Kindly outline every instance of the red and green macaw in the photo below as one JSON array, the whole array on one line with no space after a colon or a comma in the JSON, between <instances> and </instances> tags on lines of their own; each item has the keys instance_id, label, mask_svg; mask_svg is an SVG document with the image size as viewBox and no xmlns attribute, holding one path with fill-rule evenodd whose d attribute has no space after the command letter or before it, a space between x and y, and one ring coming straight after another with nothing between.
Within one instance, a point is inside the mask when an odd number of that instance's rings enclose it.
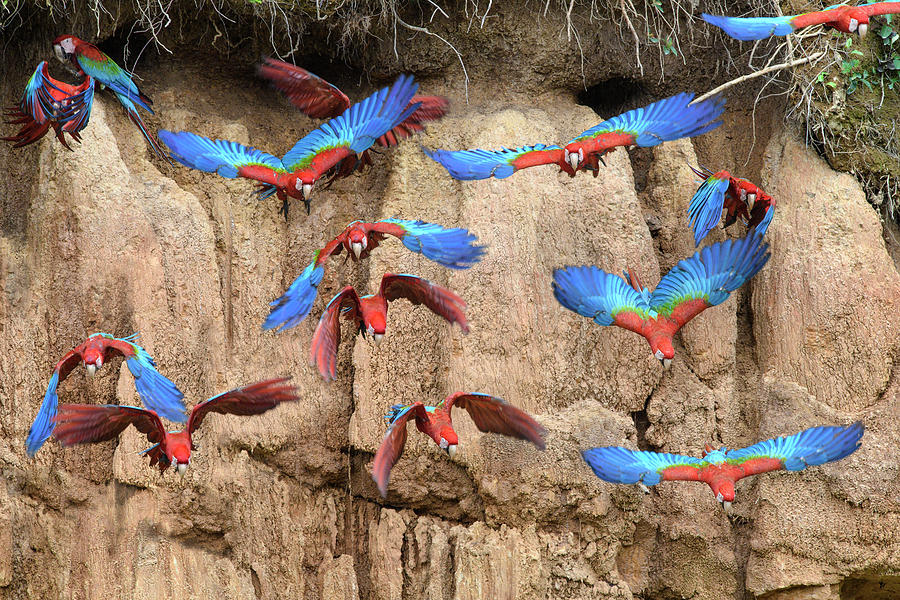
<instances>
[{"instance_id":1,"label":"red and green macaw","mask_svg":"<svg viewBox=\"0 0 900 600\"><path fill-rule=\"evenodd\" d=\"M280 159L268 153L230 141L210 139L187 132L160 131L160 137L170 149L175 160L188 167L206 172L215 172L226 178L243 177L261 182L258 193L261 200L276 194L282 201L282 211L287 219L288 197L303 199L309 214L309 198L314 184L322 177L337 168L345 159L352 158L366 150L381 136L407 119L419 106L410 102L418 87L410 76L403 75L389 88L383 88L361 102L354 105L302 138Z\"/></svg>"},{"instance_id":2,"label":"red and green macaw","mask_svg":"<svg viewBox=\"0 0 900 600\"><path fill-rule=\"evenodd\" d=\"M152 357L140 346L134 343L137 333L121 339L105 333L96 333L90 335L85 341L68 352L56 365L46 391L43 402L31 427L26 442L28 456L34 456L53 431L58 402L57 387L79 363L84 362L87 373L90 377L113 357L122 356L134 378L136 388L142 402L165 418L177 422L184 422L185 418L182 392L172 382L157 371Z\"/></svg>"},{"instance_id":3,"label":"red and green macaw","mask_svg":"<svg viewBox=\"0 0 900 600\"><path fill-rule=\"evenodd\" d=\"M451 411L454 406L467 410L478 429L483 432L496 433L532 442L539 450L544 450L546 430L525 412L507 403L501 398L487 394L458 392L449 396L436 406L426 406L420 401L407 405L398 404L391 407L391 413L385 416L390 424L382 443L376 453L373 465L372 476L382 496L386 497L390 471L403 452L407 437L407 424L410 419L415 419L416 429L434 439L432 440L453 459L458 443L458 437L452 425Z\"/></svg>"},{"instance_id":4,"label":"red and green macaw","mask_svg":"<svg viewBox=\"0 0 900 600\"><path fill-rule=\"evenodd\" d=\"M376 344L380 344L386 329L388 302L403 298L415 305L423 304L433 312L444 318L451 324L458 323L464 333L468 333L469 327L464 312L466 304L455 292L413 275L384 273L379 290L375 295L360 296L352 286L347 286L330 301L321 317L313 335L310 352L310 361L327 381L336 379L336 361L341 329L339 320L341 316L357 325L359 335L372 335Z\"/></svg>"},{"instance_id":5,"label":"red and green macaw","mask_svg":"<svg viewBox=\"0 0 900 600\"><path fill-rule=\"evenodd\" d=\"M305 69L279 60L268 58L259 68L259 74L270 82L287 97L290 102L303 113L313 118L330 119L338 116L351 107L349 98L340 89ZM419 104L418 108L403 121L377 139L376 143L383 147L395 146L402 140L424 130L425 123L441 119L446 113L450 103L445 97L414 95L409 104ZM348 176L356 170L372 164L369 151L365 150L356 157L348 157L336 168L334 178Z\"/></svg>"},{"instance_id":6,"label":"red and green macaw","mask_svg":"<svg viewBox=\"0 0 900 600\"><path fill-rule=\"evenodd\" d=\"M851 6L839 4L830 6L820 11L809 12L794 16L742 18L710 15L705 13L701 15L705 21L724 30L730 37L746 41L763 39L772 36L785 36L801 28L822 24L844 33L858 33L862 39L868 31L870 17L879 15L900 13L900 2L872 2L855 6Z\"/></svg>"},{"instance_id":7,"label":"red and green macaw","mask_svg":"<svg viewBox=\"0 0 900 600\"><path fill-rule=\"evenodd\" d=\"M130 120L138 127L146 141L157 156L168 160L157 139L148 130L137 109L139 107L153 114L150 98L140 92L130 73L117 65L113 60L94 45L71 35L62 35L53 40L53 50L58 60L65 64L72 64L79 74L85 74L111 90L125 109Z\"/></svg>"},{"instance_id":8,"label":"red and green macaw","mask_svg":"<svg viewBox=\"0 0 900 600\"><path fill-rule=\"evenodd\" d=\"M644 336L650 345L652 354L667 369L674 357L673 337L678 330L705 309L723 303L731 293L756 274L769 259L768 245L762 243L762 235L751 229L747 237L734 241L728 240L705 247L692 256L679 262L663 277L652 293L642 285L632 270L625 271L624 279L593 266L567 267L554 271L552 286L554 295L563 307L590 318L602 326L616 325Z\"/></svg>"},{"instance_id":9,"label":"red and green macaw","mask_svg":"<svg viewBox=\"0 0 900 600\"><path fill-rule=\"evenodd\" d=\"M839 460L853 453L861 444L864 428L862 421L844 427L823 426L811 428L790 436L767 440L742 449L728 450L725 446L716 450L707 444L702 458L671 454L632 450L621 447L607 447L593 448L582 452L583 458L599 478L610 483L652 485L671 480L700 481L708 484L716 498L728 510L735 497L735 483L744 477L776 470L800 471L809 466L816 466Z\"/></svg>"},{"instance_id":10,"label":"red and green macaw","mask_svg":"<svg viewBox=\"0 0 900 600\"><path fill-rule=\"evenodd\" d=\"M719 118L724 110L725 98L718 95L692 105L694 93L681 93L642 108L632 110L607 120L575 137L564 146L544 145L525 146L513 149L504 148L492 151L479 149L459 151L433 150L423 149L427 155L445 167L453 178L463 180L477 180L491 177L504 178L523 168L554 163L573 178L577 170L591 170L596 177L604 155L621 146L651 147L666 141L701 135L721 125Z\"/></svg>"},{"instance_id":11,"label":"red and green macaw","mask_svg":"<svg viewBox=\"0 0 900 600\"><path fill-rule=\"evenodd\" d=\"M74 140L80 142L80 132L87 126L91 112L94 90L93 78L85 75L81 84L74 86L52 78L49 73L47 61L39 64L26 85L22 98L18 105L8 108L6 114L10 119L7 123L21 125L20 131L14 136L0 138L14 143L13 147L17 148L33 143L45 135L51 126L54 130L57 138L65 148L71 150L63 134L68 133Z\"/></svg>"},{"instance_id":12,"label":"red and green macaw","mask_svg":"<svg viewBox=\"0 0 900 600\"><path fill-rule=\"evenodd\" d=\"M477 238L464 229L458 228L449 229L426 222L390 218L371 223L360 221L353 221L335 238L315 254L314 259L294 281L284 295L271 303L272 309L263 326L265 330L274 329L284 330L299 324L309 313L317 295L318 286L324 275L325 267L329 257L340 254L342 249L346 249L348 257L354 261L364 259L389 235L399 238L407 249L420 254L444 266L455 269L467 269L480 260L486 247L473 244Z\"/></svg>"},{"instance_id":13,"label":"red and green macaw","mask_svg":"<svg viewBox=\"0 0 900 600\"><path fill-rule=\"evenodd\" d=\"M691 199L688 212L689 222L694 232L695 245L699 245L700 241L712 230L721 218L723 206L726 210L725 227L731 226L739 217L749 228L755 227L759 234L764 235L774 215L776 201L754 184L747 180L731 176L729 172L724 170L714 173L705 168L698 169L691 166L693 172L702 178L702 183Z\"/></svg>"},{"instance_id":14,"label":"red and green macaw","mask_svg":"<svg viewBox=\"0 0 900 600\"><path fill-rule=\"evenodd\" d=\"M268 380L235 389L216 396L196 405L193 409L184 431L167 432L160 418L154 411L129 406L68 404L61 405L55 420L54 436L62 446L71 446L76 444L102 442L114 439L131 424L140 432L146 434L149 441L155 445L142 452L150 458L150 468L158 464L161 472L173 465L182 476L189 465L192 450L197 449L192 440L192 434L200 425L206 415L210 413L231 414L243 416L261 414L285 402L299 400L296 388L288 385L289 377Z\"/></svg>"}]
</instances>

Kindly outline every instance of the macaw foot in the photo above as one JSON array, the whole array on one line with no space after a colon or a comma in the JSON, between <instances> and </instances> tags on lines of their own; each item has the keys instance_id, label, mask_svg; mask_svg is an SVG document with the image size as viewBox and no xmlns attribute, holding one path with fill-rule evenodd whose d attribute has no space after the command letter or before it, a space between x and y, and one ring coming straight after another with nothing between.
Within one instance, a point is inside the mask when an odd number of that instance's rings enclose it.
<instances>
[{"instance_id":1,"label":"macaw foot","mask_svg":"<svg viewBox=\"0 0 900 600\"><path fill-rule=\"evenodd\" d=\"M304 199L304 203L306 208L307 216L311 215L310 214L311 208L311 201L308 199Z\"/></svg>"},{"instance_id":2,"label":"macaw foot","mask_svg":"<svg viewBox=\"0 0 900 600\"><path fill-rule=\"evenodd\" d=\"M279 213L283 215L286 222L288 219L289 202L286 196L285 198L284 196L282 205L280 209L279 208Z\"/></svg>"}]
</instances>

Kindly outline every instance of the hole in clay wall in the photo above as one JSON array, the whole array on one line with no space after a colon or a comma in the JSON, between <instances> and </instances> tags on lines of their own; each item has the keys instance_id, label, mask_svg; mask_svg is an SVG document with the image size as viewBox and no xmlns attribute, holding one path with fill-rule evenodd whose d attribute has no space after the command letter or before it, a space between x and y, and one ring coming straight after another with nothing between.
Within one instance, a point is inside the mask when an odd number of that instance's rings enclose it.
<instances>
[{"instance_id":1,"label":"hole in clay wall","mask_svg":"<svg viewBox=\"0 0 900 600\"><path fill-rule=\"evenodd\" d=\"M840 600L895 600L900 597L900 577L883 576L885 577L871 576L870 577L846 579L840 586Z\"/></svg>"},{"instance_id":2,"label":"hole in clay wall","mask_svg":"<svg viewBox=\"0 0 900 600\"><path fill-rule=\"evenodd\" d=\"M643 105L652 100L641 83L632 79L621 77L613 77L589 87L587 90L582 90L577 97L578 103L590 107L604 119L614 116L623 112Z\"/></svg>"}]
</instances>

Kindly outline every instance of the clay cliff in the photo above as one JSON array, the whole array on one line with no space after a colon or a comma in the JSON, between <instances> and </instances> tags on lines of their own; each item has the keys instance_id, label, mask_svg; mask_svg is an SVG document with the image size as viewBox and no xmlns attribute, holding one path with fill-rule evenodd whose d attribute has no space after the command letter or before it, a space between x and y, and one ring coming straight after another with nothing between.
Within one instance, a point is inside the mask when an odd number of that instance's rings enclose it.
<instances>
[{"instance_id":1,"label":"clay cliff","mask_svg":"<svg viewBox=\"0 0 900 600\"><path fill-rule=\"evenodd\" d=\"M712 37L675 58L644 52L646 74L637 76L631 39L610 19L589 26L589 6L575 8L586 56L583 79L575 40L566 38L565 12L517 3L496 7L483 26L467 25L462 5L438 31L455 38L467 62L468 89L455 55L429 35L401 32L396 59L389 33L347 55L327 56L312 24L306 65L339 84L356 100L405 71L415 73L423 91L451 98L451 113L423 136L375 158L375 168L316 192L309 217L296 202L286 222L277 212L278 200L253 200L251 183L173 167L156 160L111 95L100 93L82 143L71 153L49 138L20 151L0 146L5 175L0 194L0 461L0 596L11 598L312 598L369 600L512 598L852 600L900 598L900 287L896 243L852 175L833 171L784 116L784 98L767 99L754 110L755 84L729 89L725 125L701 138L611 154L599 177L568 177L549 168L527 169L506 180L459 182L422 154L419 144L453 149L563 141L607 117L683 89L703 92L737 73L702 73L695 65L718 54ZM696 183L688 164L730 169L761 184L779 203L768 237L773 257L757 277L718 308L705 312L680 333L673 367L664 372L642 338L598 325L561 308L550 293L551 269L568 264L595 264L614 273L633 265L651 287L668 268L695 251L685 213ZM130 429L118 441L67 450L50 441L33 460L26 457L23 443L54 364L70 348L95 330L124 335L137 331L162 371L185 392L188 406L227 389L272 376L292 375L303 400L255 418L211 416L196 436L199 447L184 478L147 469L144 438ZM137 69L157 111L150 127L190 131L252 145L280 155L314 125L253 75L253 66L271 48L235 24L228 52L203 28L182 17L183 31L164 34L172 55L148 49ZM859 419L867 426L861 449L843 461L797 473L780 472L741 481L730 516L701 484L661 484L647 493L597 480L578 451L603 444L697 455L705 442L736 447L821 424L844 424ZM279 296L319 249L350 221L394 216L465 227L490 247L482 263L453 273L389 241L360 266L333 261L310 319L285 334L260 331L270 301ZM457 416L461 443L453 462L424 436L412 434L382 500L368 474L390 404L438 400L455 390L488 391L535 415L548 431L546 452L510 439L479 433L466 415ZM397 303L380 348L344 329L336 382L325 383L306 361L310 338L324 303L346 283L373 291L385 271L415 273L455 290L468 302L469 336L420 307ZM6 31L2 99L9 105L37 61L52 58L47 41L70 26L92 41L121 37L126 19L103 18L100 36L77 14ZM79 368L60 388L61 401L138 404L131 375L115 363L89 380ZM711 233L711 241L744 234L739 225Z\"/></svg>"}]
</instances>

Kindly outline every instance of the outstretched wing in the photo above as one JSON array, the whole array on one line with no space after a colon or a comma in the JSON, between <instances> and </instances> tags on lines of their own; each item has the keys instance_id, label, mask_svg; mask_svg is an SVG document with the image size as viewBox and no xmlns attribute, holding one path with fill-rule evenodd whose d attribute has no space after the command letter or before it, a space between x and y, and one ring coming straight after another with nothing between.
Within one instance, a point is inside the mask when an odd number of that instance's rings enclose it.
<instances>
[{"instance_id":1,"label":"outstretched wing","mask_svg":"<svg viewBox=\"0 0 900 600\"><path fill-rule=\"evenodd\" d=\"M278 184L278 175L287 173L280 159L272 155L238 143L225 140L214 140L185 131L175 132L160 130L159 137L169 148L173 159L185 166L206 172L214 172L225 178L243 177L271 184Z\"/></svg>"},{"instance_id":2,"label":"outstretched wing","mask_svg":"<svg viewBox=\"0 0 900 600\"><path fill-rule=\"evenodd\" d=\"M726 461L730 464L742 465L747 475L782 469L793 471L803 470L808 466L815 466L839 460L853 453L861 444L861 439L864 433L864 426L860 420L846 427L822 426L810 428L794 435L767 440L743 449L731 450L726 453Z\"/></svg>"},{"instance_id":3,"label":"outstretched wing","mask_svg":"<svg viewBox=\"0 0 900 600\"><path fill-rule=\"evenodd\" d=\"M874 16L888 14L896 14L900 13L900 2L874 2L860 5L859 4L856 8L864 10L868 16Z\"/></svg>"},{"instance_id":4,"label":"outstretched wing","mask_svg":"<svg viewBox=\"0 0 900 600\"><path fill-rule=\"evenodd\" d=\"M282 161L288 172L310 168L318 155L332 151L332 157L317 167L322 174L352 153L360 153L372 146L376 139L406 119L418 106L409 102L418 87L410 76L401 75L391 87L381 89L359 103L353 105L342 114L319 127L300 140L283 157Z\"/></svg>"},{"instance_id":5,"label":"outstretched wing","mask_svg":"<svg viewBox=\"0 0 900 600\"><path fill-rule=\"evenodd\" d=\"M326 307L317 326L312 338L310 350L310 363L317 366L320 373L326 381L336 379L336 367L337 351L340 339L340 324L339 319L342 315L349 319L355 319L359 306L359 298L353 286L347 286L333 298Z\"/></svg>"},{"instance_id":6,"label":"outstretched wing","mask_svg":"<svg viewBox=\"0 0 900 600\"><path fill-rule=\"evenodd\" d=\"M662 279L652 294L650 302L652 308L660 314L673 320L679 328L708 307L717 305L725 301L731 293L751 278L765 265L769 258L768 245L762 242L762 235L752 228L745 237L734 241L728 240L705 247L692 256L677 263Z\"/></svg>"},{"instance_id":7,"label":"outstretched wing","mask_svg":"<svg viewBox=\"0 0 900 600\"><path fill-rule=\"evenodd\" d=\"M720 171L714 174L705 169L699 170L691 167L695 174L705 179L691 199L688 211L689 223L694 232L695 247L699 245L700 241L714 228L721 218L725 200L725 196L730 184L730 174L726 171Z\"/></svg>"},{"instance_id":8,"label":"outstretched wing","mask_svg":"<svg viewBox=\"0 0 900 600\"><path fill-rule=\"evenodd\" d=\"M28 455L33 457L53 432L58 403L57 388L60 382L64 380L67 376L82 360L81 354L74 349L68 352L56 365L47 388L44 398L26 439L26 450Z\"/></svg>"},{"instance_id":9,"label":"outstretched wing","mask_svg":"<svg viewBox=\"0 0 900 600\"><path fill-rule=\"evenodd\" d=\"M62 446L108 441L118 436L128 425L133 424L138 431L145 434L151 443L158 444L165 438L165 431L162 421L154 412L132 406L103 405L64 404L60 407L55 420L56 426L53 434Z\"/></svg>"},{"instance_id":10,"label":"outstretched wing","mask_svg":"<svg viewBox=\"0 0 900 600\"><path fill-rule=\"evenodd\" d=\"M632 135L633 141L628 142L644 147L651 147L666 141L670 141L686 137L695 137L714 129L722 124L722 120L716 120L723 113L726 100L724 96L718 95L693 104L694 94L683 92L644 107L632 110L607 120L573 138L569 143L582 142L607 134L618 133ZM615 145L622 145L620 140Z\"/></svg>"},{"instance_id":11,"label":"outstretched wing","mask_svg":"<svg viewBox=\"0 0 900 600\"><path fill-rule=\"evenodd\" d=\"M269 80L278 90L282 92L295 107L305 114L313 118L332 118L338 116L351 106L349 98L335 86L303 68L276 59L266 58L264 63L259 68L259 75Z\"/></svg>"},{"instance_id":12,"label":"outstretched wing","mask_svg":"<svg viewBox=\"0 0 900 600\"><path fill-rule=\"evenodd\" d=\"M427 419L426 409L422 402L416 402L407 406L396 405L392 408L394 412L391 416L390 425L381 444L376 452L373 465L372 476L382 496L386 497L388 483L391 469L403 453L407 437L407 424L410 418L416 418Z\"/></svg>"},{"instance_id":13,"label":"outstretched wing","mask_svg":"<svg viewBox=\"0 0 900 600\"><path fill-rule=\"evenodd\" d=\"M411 275L386 273L381 280L380 294L390 302L403 297L414 304L423 304L433 312L442 317L452 324L457 322L464 333L468 333L469 327L464 312L467 305L459 296L452 291L437 285L427 280Z\"/></svg>"},{"instance_id":14,"label":"outstretched wing","mask_svg":"<svg viewBox=\"0 0 900 600\"><path fill-rule=\"evenodd\" d=\"M266 380L253 384L237 388L213 397L195 406L188 421L187 429L189 433L193 433L200 425L207 414L212 413L240 415L244 416L261 414L284 402L300 400L296 388L288 383L291 377L286 377Z\"/></svg>"},{"instance_id":15,"label":"outstretched wing","mask_svg":"<svg viewBox=\"0 0 900 600\"><path fill-rule=\"evenodd\" d=\"M148 352L140 346L126 339L114 338L106 342L107 346L116 350L125 356L126 363L135 380L135 387L143 403L149 408L162 417L178 423L186 421L185 408L183 402L183 394L172 381L160 374L155 367L155 362Z\"/></svg>"},{"instance_id":16,"label":"outstretched wing","mask_svg":"<svg viewBox=\"0 0 900 600\"><path fill-rule=\"evenodd\" d=\"M565 160L563 147L553 145L538 144L511 149L503 147L499 150L485 150L479 149L456 151L432 150L422 147L425 154L443 166L453 178L460 180L476 180L494 177L500 179L508 177L519 169L548 164L555 164L570 175L574 175L574 171Z\"/></svg>"},{"instance_id":17,"label":"outstretched wing","mask_svg":"<svg viewBox=\"0 0 900 600\"><path fill-rule=\"evenodd\" d=\"M480 431L500 434L532 442L539 449L544 451L545 445L543 437L546 433L545 428L538 423L529 415L520 409L507 403L501 398L486 394L457 392L446 398L442 403L448 414L454 406L467 410L475 424Z\"/></svg>"},{"instance_id":18,"label":"outstretched wing","mask_svg":"<svg viewBox=\"0 0 900 600\"><path fill-rule=\"evenodd\" d=\"M554 271L552 284L554 295L562 306L581 315L592 319L601 326L616 325L640 334L644 320L656 317L656 313L649 304L647 295L638 292L622 278L604 271L595 266L568 266Z\"/></svg>"},{"instance_id":19,"label":"outstretched wing","mask_svg":"<svg viewBox=\"0 0 900 600\"><path fill-rule=\"evenodd\" d=\"M390 218L372 224L370 231L397 236L408 250L422 254L427 258L444 266L456 269L465 269L480 261L482 254L487 250L485 246L476 245L477 238L465 229L459 228L445 228L439 225L425 222Z\"/></svg>"},{"instance_id":20,"label":"outstretched wing","mask_svg":"<svg viewBox=\"0 0 900 600\"><path fill-rule=\"evenodd\" d=\"M600 447L586 450L581 453L584 459L600 479L612 483L627 484L642 483L646 485L654 485L664 480L677 480L694 481L699 480L701 469L709 464L705 461L692 457L673 454L631 450L621 447Z\"/></svg>"},{"instance_id":21,"label":"outstretched wing","mask_svg":"<svg viewBox=\"0 0 900 600\"><path fill-rule=\"evenodd\" d=\"M424 123L438 120L446 114L449 104L447 98L439 96L413 96L409 104L418 104L418 108L402 122L380 137L375 141L380 145L386 147L397 145L399 141L424 130Z\"/></svg>"},{"instance_id":22,"label":"outstretched wing","mask_svg":"<svg viewBox=\"0 0 900 600\"><path fill-rule=\"evenodd\" d=\"M745 41L764 39L773 35L778 36L784 36L793 32L796 28L792 21L796 16L766 17L752 17L744 18L710 15L702 12L701 17L707 22L721 29L732 38ZM818 17L817 23L826 23L831 18L821 11L817 13L808 13ZM817 24L811 22L806 25Z\"/></svg>"}]
</instances>

